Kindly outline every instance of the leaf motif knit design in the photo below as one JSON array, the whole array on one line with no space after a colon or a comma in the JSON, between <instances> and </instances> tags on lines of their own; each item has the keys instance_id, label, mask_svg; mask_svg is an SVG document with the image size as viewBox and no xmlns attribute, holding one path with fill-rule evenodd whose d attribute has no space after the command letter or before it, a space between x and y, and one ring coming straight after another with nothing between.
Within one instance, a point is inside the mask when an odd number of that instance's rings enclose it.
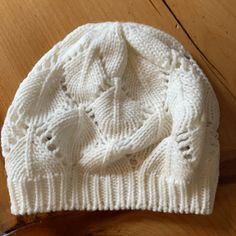
<instances>
[{"instance_id":1,"label":"leaf motif knit design","mask_svg":"<svg viewBox=\"0 0 236 236\"><path fill-rule=\"evenodd\" d=\"M11 212L16 215L65 210L95 210L146 209L156 211L182 213L209 214L212 212L219 173L219 151L218 130L219 122L219 105L213 89L206 76L191 56L178 41L171 36L155 28L141 24L126 22L104 22L87 24L77 28L58 43L38 61L21 84L8 110L1 134L1 142L7 176L7 181L11 202Z\"/></svg>"}]
</instances>

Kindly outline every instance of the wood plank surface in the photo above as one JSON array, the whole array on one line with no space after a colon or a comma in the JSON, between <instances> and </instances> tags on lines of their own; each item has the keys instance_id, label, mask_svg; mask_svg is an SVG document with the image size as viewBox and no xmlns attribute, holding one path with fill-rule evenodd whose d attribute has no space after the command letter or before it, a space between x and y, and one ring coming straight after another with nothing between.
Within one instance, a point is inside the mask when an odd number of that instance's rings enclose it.
<instances>
[{"instance_id":1,"label":"wood plank surface","mask_svg":"<svg viewBox=\"0 0 236 236\"><path fill-rule=\"evenodd\" d=\"M0 9L0 109L0 126L3 123L7 110L20 83L40 57L45 53L56 43L78 26L90 22L115 21L127 21L138 22L154 26L173 35L188 49L207 75L215 91L220 103L221 114L220 129L221 161L220 180L216 196L215 206L213 214L209 216L187 215L158 213L146 211L84 212L80 211L51 213L17 217L10 214L9 197L6 185L6 178L4 168L4 159L0 157L0 232L6 232L10 235L103 235L188 235L236 235L236 110L236 26L236 2L232 0L227 1L203 0L196 1L186 0L171 1L149 0L65 0L1 0Z\"/></svg>"}]
</instances>

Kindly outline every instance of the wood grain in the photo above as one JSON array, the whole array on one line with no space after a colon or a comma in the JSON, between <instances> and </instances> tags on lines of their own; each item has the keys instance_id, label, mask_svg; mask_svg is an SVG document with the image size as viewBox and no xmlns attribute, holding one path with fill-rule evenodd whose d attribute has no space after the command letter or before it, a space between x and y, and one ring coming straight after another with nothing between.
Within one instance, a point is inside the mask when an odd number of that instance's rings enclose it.
<instances>
[{"instance_id":1,"label":"wood grain","mask_svg":"<svg viewBox=\"0 0 236 236\"><path fill-rule=\"evenodd\" d=\"M236 54L231 52L236 51L236 29L235 25L236 17L236 9L231 6L235 6L235 1L231 0L227 1L203 1L205 0L191 1L179 0L178 2L167 0L167 3L178 20L179 20L194 44L198 47L199 50L219 74L233 96L236 97L236 71L234 67L236 60ZM187 10L188 14L185 14Z\"/></svg>"},{"instance_id":2,"label":"wood grain","mask_svg":"<svg viewBox=\"0 0 236 236\"><path fill-rule=\"evenodd\" d=\"M87 212L62 212L47 214L39 214L30 216L16 217L10 214L9 205L9 199L4 168L4 159L0 159L0 231L6 231L12 235L120 235L219 235L236 235L236 176L235 172L236 166L236 83L235 79L236 73L236 42L235 13L236 3L232 0L227 1L201 0L197 1L185 0L171 1L149 0L122 0L118 1L112 0L39 0L1 0L0 9L1 22L0 29L0 125L2 125L7 110L20 83L26 76L38 59L67 34L80 25L89 22L114 21L133 21L151 25L170 33L183 43L204 70L215 90L220 103L221 112L220 133L221 155L221 175L216 197L214 213L209 216L185 215L156 213L147 211Z\"/></svg>"}]
</instances>

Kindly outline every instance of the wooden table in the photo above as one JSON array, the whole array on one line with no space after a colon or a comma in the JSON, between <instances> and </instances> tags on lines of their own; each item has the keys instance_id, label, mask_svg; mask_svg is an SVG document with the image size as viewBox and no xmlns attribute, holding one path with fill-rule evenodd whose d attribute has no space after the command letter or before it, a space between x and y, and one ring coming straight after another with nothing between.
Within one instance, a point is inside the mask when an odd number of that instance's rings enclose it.
<instances>
[{"instance_id":1,"label":"wooden table","mask_svg":"<svg viewBox=\"0 0 236 236\"><path fill-rule=\"evenodd\" d=\"M67 34L80 25L89 22L112 21L133 21L148 24L161 29L171 34L184 44L198 62L207 75L215 90L220 103L221 113L220 133L221 155L221 175L216 197L214 213L210 216L184 215L157 213L146 211L88 212L62 212L50 214L39 214L31 216L16 217L10 214L9 205L9 199L4 168L4 159L0 158L0 231L6 231L11 235L119 235L202 235L236 235L236 121L236 2L232 0L225 1L207 0L209 1L200 0L196 1L186 0L171 1L147 0L22 0L1 0L0 9L1 22L0 27L0 119L1 126L8 108L20 83L40 57Z\"/></svg>"}]
</instances>

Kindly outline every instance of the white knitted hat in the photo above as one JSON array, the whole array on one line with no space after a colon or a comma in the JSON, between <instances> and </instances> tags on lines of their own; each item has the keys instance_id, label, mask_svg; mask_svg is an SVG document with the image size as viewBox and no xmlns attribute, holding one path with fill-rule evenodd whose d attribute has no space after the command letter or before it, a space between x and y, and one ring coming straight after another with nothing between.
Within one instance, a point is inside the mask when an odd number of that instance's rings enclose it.
<instances>
[{"instance_id":1,"label":"white knitted hat","mask_svg":"<svg viewBox=\"0 0 236 236\"><path fill-rule=\"evenodd\" d=\"M212 213L219 173L219 143L218 139L219 107L215 94L205 75L182 45L171 36L152 27L136 23L107 22L103 23L92 23L80 26L59 42L39 60L27 77L21 84L7 113L3 127L1 139L11 203L11 213L19 214L65 210L97 210L146 209L156 211L183 213L208 214Z\"/></svg>"}]
</instances>

